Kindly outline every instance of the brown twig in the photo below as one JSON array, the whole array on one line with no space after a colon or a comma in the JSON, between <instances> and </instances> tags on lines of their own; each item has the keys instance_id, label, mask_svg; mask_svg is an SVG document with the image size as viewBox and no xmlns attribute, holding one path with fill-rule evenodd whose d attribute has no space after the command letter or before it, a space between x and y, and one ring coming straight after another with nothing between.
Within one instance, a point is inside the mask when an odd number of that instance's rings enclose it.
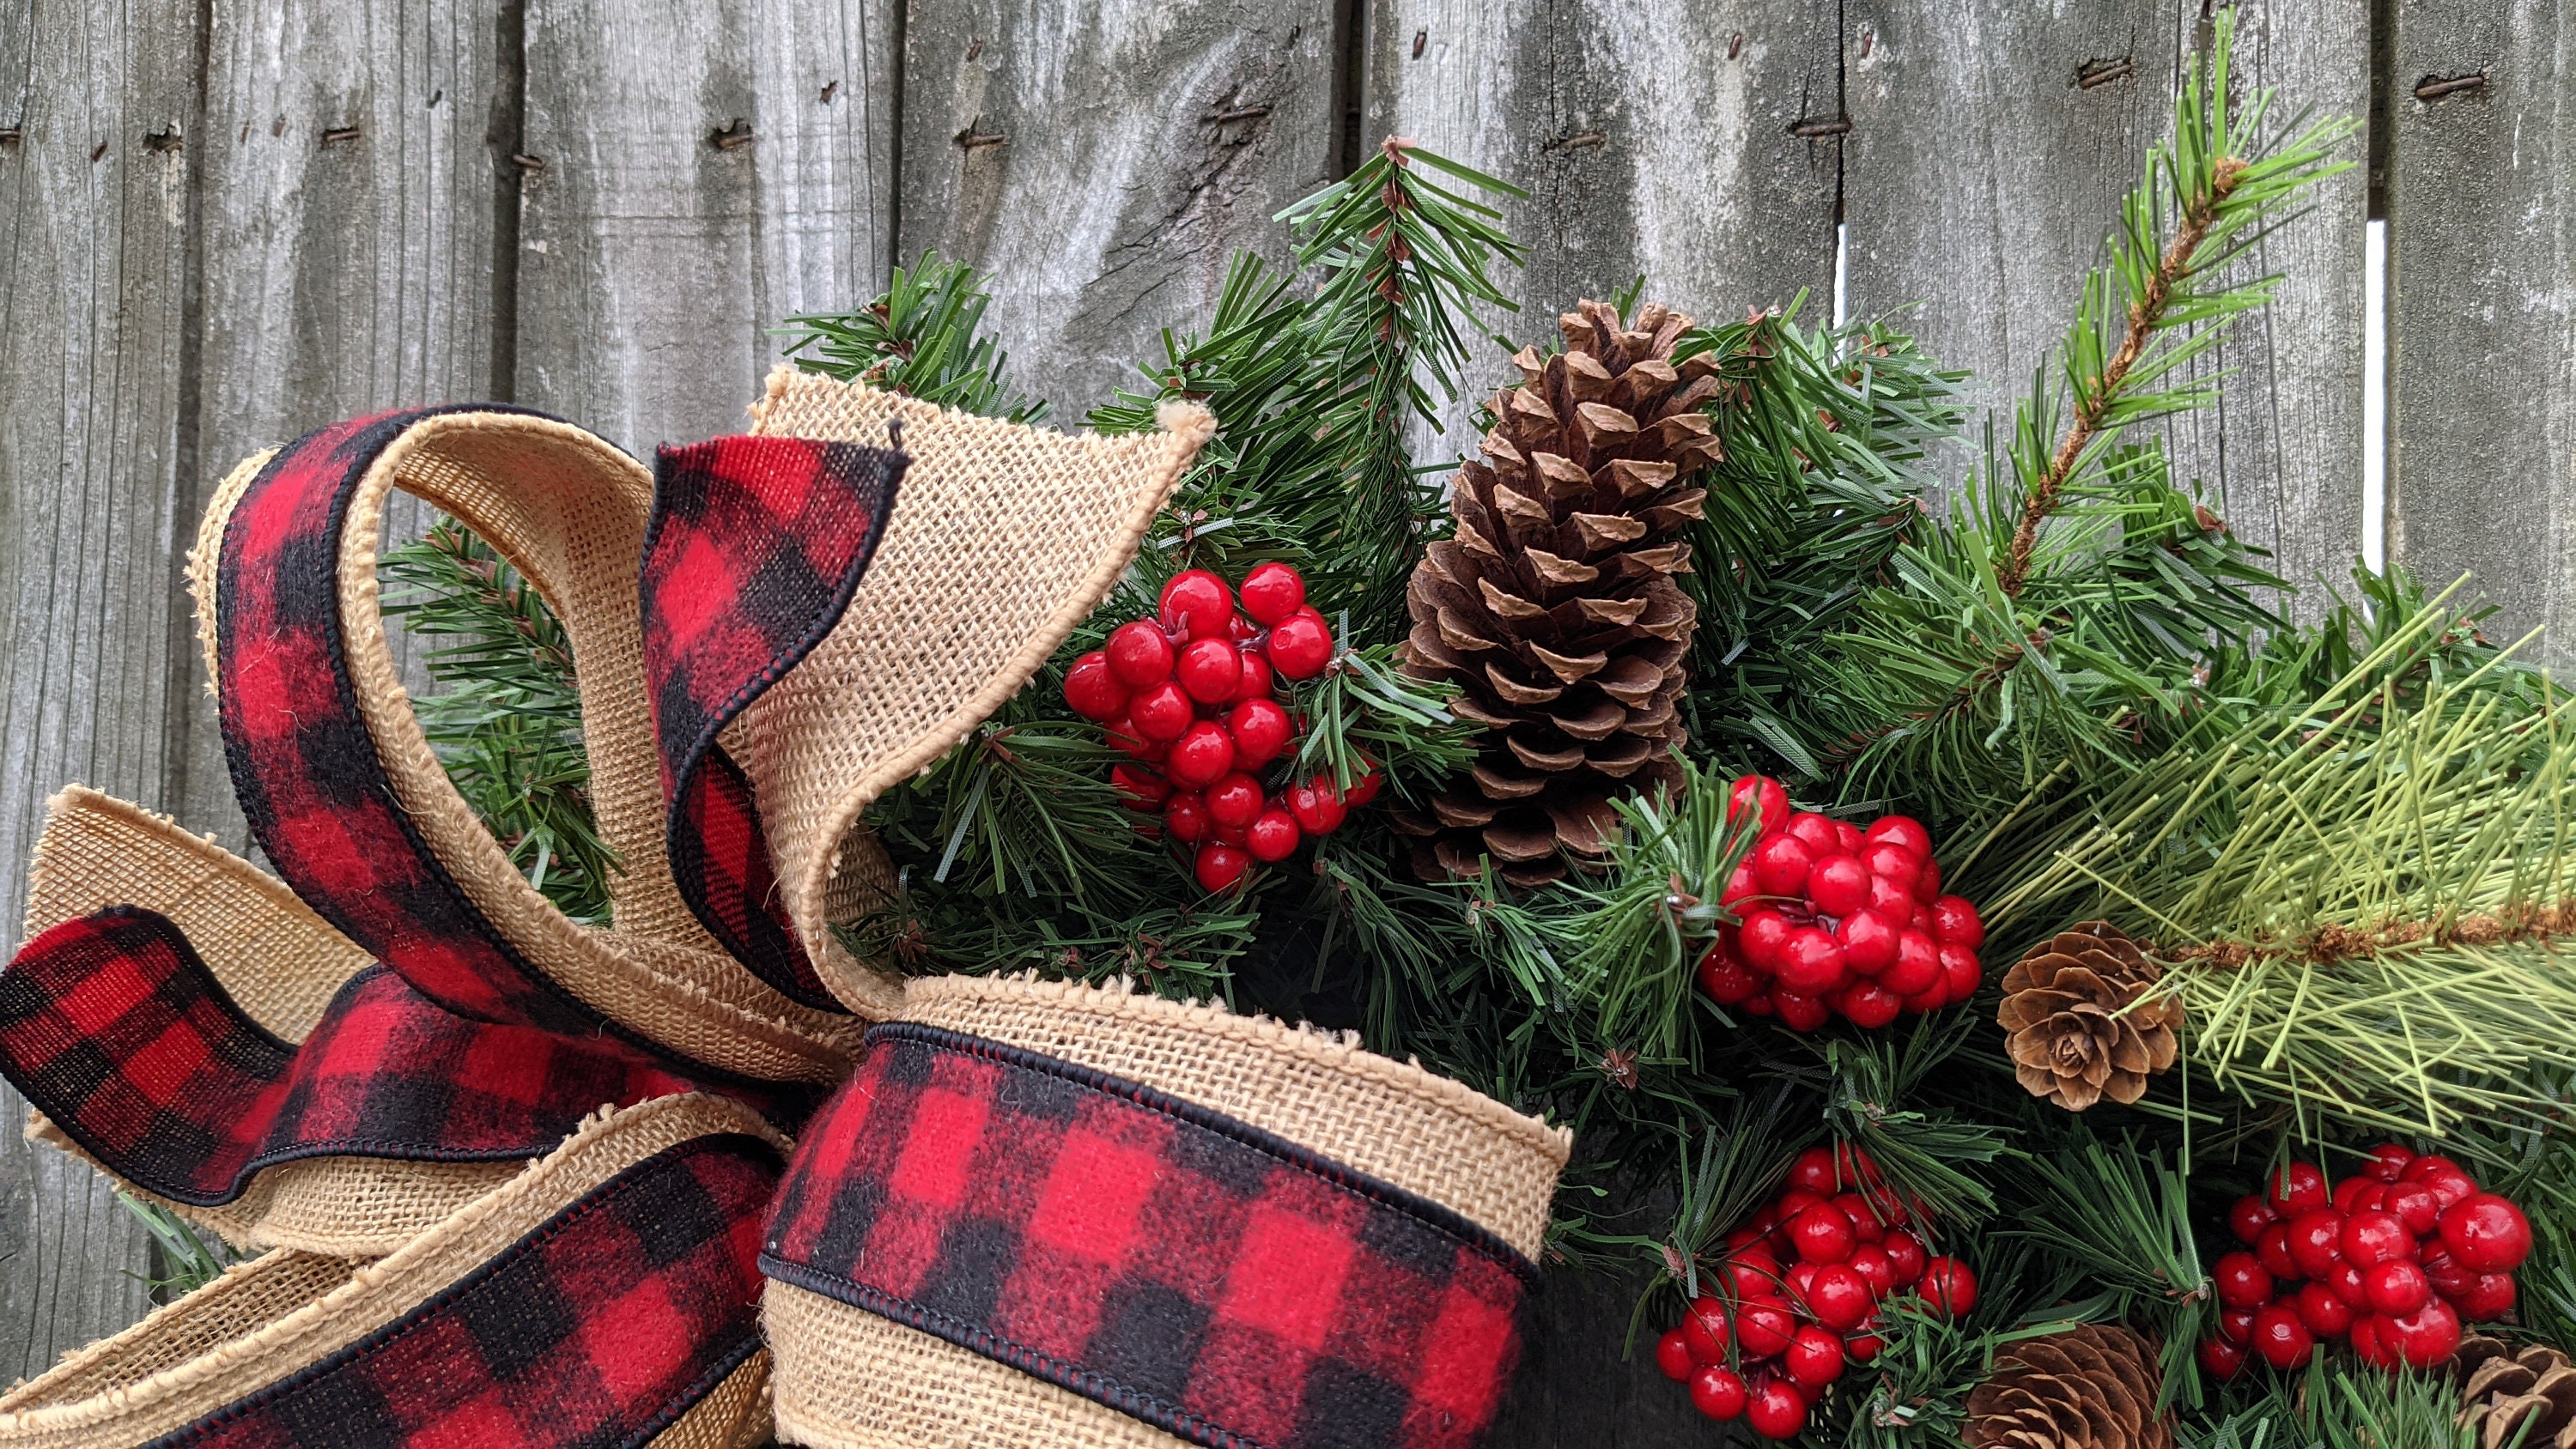
<instances>
[{"instance_id":1,"label":"brown twig","mask_svg":"<svg viewBox=\"0 0 2576 1449\"><path fill-rule=\"evenodd\" d=\"M2444 922L2393 919L2359 929L2329 923L2294 941L2278 943L2214 942L2173 951L2167 959L2207 963L2231 970L2273 961L2297 961L2321 966L2374 957L2383 952L2417 946L2491 946L2523 941L2560 939L2576 930L2576 901L2564 901L2554 906L2520 905L2502 914L2469 914Z\"/></svg>"},{"instance_id":2,"label":"brown twig","mask_svg":"<svg viewBox=\"0 0 2576 1449\"><path fill-rule=\"evenodd\" d=\"M2210 194L2187 213L2143 292L2131 305L2123 344L2107 364L2088 401L2079 406L2046 471L2027 499L1998 582L2007 597L2018 597L2025 582L2040 525L2052 513L2080 455L2094 437L2126 377L2137 362L2192 257L2214 223L2218 209L2243 176L2247 165L2234 157L2222 157L2215 165Z\"/></svg>"}]
</instances>

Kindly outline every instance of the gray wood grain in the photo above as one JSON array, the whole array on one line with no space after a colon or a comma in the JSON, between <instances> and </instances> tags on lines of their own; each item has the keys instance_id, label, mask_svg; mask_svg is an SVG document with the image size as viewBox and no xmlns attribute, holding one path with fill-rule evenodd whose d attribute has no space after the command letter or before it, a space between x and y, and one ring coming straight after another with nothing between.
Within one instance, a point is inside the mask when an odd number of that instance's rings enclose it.
<instances>
[{"instance_id":1,"label":"gray wood grain","mask_svg":"<svg viewBox=\"0 0 2576 1449\"><path fill-rule=\"evenodd\" d=\"M2436 584L2473 571L2477 588L2504 606L2488 636L2508 640L2535 626L2549 630L2542 658L2564 669L2576 656L2576 398L2576 62L2576 15L2545 0L2492 0L2476 5L2409 0L2397 6L2393 169L2389 220L2390 352L2388 539L2391 556Z\"/></svg>"},{"instance_id":2,"label":"gray wood grain","mask_svg":"<svg viewBox=\"0 0 2576 1449\"><path fill-rule=\"evenodd\" d=\"M25 862L49 794L72 779L157 804L174 781L174 740L188 706L186 660L174 654L172 553L187 332L187 211L196 149L196 6L179 2L103 8L47 0L0 24L0 129L18 133L0 145L0 439L0 882L0 932L15 950ZM23 1103L0 1088L0 1381L36 1372L65 1350L126 1325L146 1304L147 1239L89 1168L20 1140Z\"/></svg>"},{"instance_id":3,"label":"gray wood grain","mask_svg":"<svg viewBox=\"0 0 2576 1449\"><path fill-rule=\"evenodd\" d=\"M202 228L204 291L197 492L185 526L237 460L339 419L393 407L508 396L510 379L493 375L496 208L516 203L515 134L494 134L496 119L515 109L517 53L503 26L504 0L369 7L296 0L279 6L215 8L208 49ZM243 849L245 831L227 779L212 710L192 715L186 822ZM389 536L416 537L430 511L405 498L391 509ZM397 637L410 684L425 678Z\"/></svg>"},{"instance_id":4,"label":"gray wood grain","mask_svg":"<svg viewBox=\"0 0 2576 1449\"><path fill-rule=\"evenodd\" d=\"M1330 179L1335 156L1333 0L1220 0L1185 6L1111 0L1076 7L1056 0L913 0L906 26L901 257L907 264L929 247L986 269L995 299L989 317L1019 385L1054 402L1064 424L1132 378L1133 361L1158 357L1160 328L1204 325L1233 249L1248 245L1277 260L1287 250L1273 213Z\"/></svg>"},{"instance_id":5,"label":"gray wood grain","mask_svg":"<svg viewBox=\"0 0 2576 1449\"><path fill-rule=\"evenodd\" d=\"M1522 310L1487 321L1517 343L1555 338L1557 316L1583 297L1608 297L1646 276L1646 295L1710 321L1786 301L1808 288L1808 319L1830 319L1840 141L1837 6L1817 0L1735 0L1684 7L1639 0L1557 0L1513 6L1489 0L1399 0L1371 11L1368 142L1399 132L1533 193L1503 208L1510 231L1533 248L1525 270L1503 278ZM1444 413L1445 435L1423 446L1456 454L1473 444L1465 418L1494 385L1513 378L1504 349L1479 348L1466 399Z\"/></svg>"},{"instance_id":6,"label":"gray wood grain","mask_svg":"<svg viewBox=\"0 0 2576 1449\"><path fill-rule=\"evenodd\" d=\"M768 331L791 312L858 305L879 289L891 234L896 13L893 0L769 0L753 5L612 4L604 0L529 0L525 16L526 125L516 293L516 398L581 424L646 457L655 444L736 432L779 347Z\"/></svg>"},{"instance_id":7,"label":"gray wood grain","mask_svg":"<svg viewBox=\"0 0 2576 1449\"><path fill-rule=\"evenodd\" d=\"M2200 0L2087 0L2061 7L1920 5L1908 0L1854 0L1845 25L1846 86L1853 123L1844 178L1849 310L1859 316L1900 309L1935 356L1974 370L1983 398L2008 418L2073 311L2084 271L2095 263L2151 147L2167 139L2186 58L2208 39ZM2275 549L2274 570L2298 584L2325 574L2340 582L2359 549L2365 177L2358 169L2328 183L2313 210L2260 245L2249 266L2287 274L2275 307L2243 324L2207 365L2234 369L2217 406L2166 427L2179 481L2204 481L2216 508L2243 536ZM2368 102L2368 13L2363 0L2245 6L2239 72L2249 82L2281 87L2284 115L2309 105L2324 115L2361 115Z\"/></svg>"}]
</instances>

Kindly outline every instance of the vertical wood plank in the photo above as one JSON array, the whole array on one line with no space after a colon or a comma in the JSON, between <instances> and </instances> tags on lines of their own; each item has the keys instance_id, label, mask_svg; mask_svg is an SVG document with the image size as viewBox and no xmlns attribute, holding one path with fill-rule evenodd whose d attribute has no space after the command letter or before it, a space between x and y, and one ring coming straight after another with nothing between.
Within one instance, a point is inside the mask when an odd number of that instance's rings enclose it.
<instances>
[{"instance_id":1,"label":"vertical wood plank","mask_svg":"<svg viewBox=\"0 0 2576 1449\"><path fill-rule=\"evenodd\" d=\"M2207 41L2200 0L2085 0L2044 10L2012 6L1931 7L1898 0L1855 0L1846 28L1847 89L1853 122L1844 181L1849 309L1860 316L1900 309L1936 357L1969 368L2004 424L2072 313L2084 272L2097 261L2151 147L2167 139L2186 60ZM2322 574L2340 581L2359 549L2361 360L2365 177L2357 170L2327 184L2312 211L2260 245L2250 265L2287 274L2276 306L2246 323L2207 365L2235 369L2216 407L2167 427L2179 481L2202 480L2239 534L2276 550L2273 569L2301 585ZM2361 115L2368 101L2368 14L2363 0L2248 5L2243 8L2238 73L2245 82L2279 86L2283 119L2305 105L2324 115Z\"/></svg>"},{"instance_id":2,"label":"vertical wood plank","mask_svg":"<svg viewBox=\"0 0 2576 1449\"><path fill-rule=\"evenodd\" d=\"M2473 571L2477 588L2504 607L2486 632L2501 641L2546 626L2541 660L2564 669L2576 658L2576 409L2576 15L2546 0L2406 0L2396 7L2393 166L2389 221L2390 353L2388 529L2389 555L2436 585Z\"/></svg>"},{"instance_id":3,"label":"vertical wood plank","mask_svg":"<svg viewBox=\"0 0 2576 1449\"><path fill-rule=\"evenodd\" d=\"M0 36L0 129L17 133L0 150L0 462L0 814L0 931L15 949L26 859L49 794L72 779L158 804L173 776L171 741L187 702L185 660L172 657L173 553L187 308L187 210L198 107L196 6L155 0L119 8L40 0ZM0 1381L37 1372L63 1351L127 1325L146 1305L147 1240L90 1169L19 1138L23 1102L0 1088Z\"/></svg>"},{"instance_id":4,"label":"vertical wood plank","mask_svg":"<svg viewBox=\"0 0 2576 1449\"><path fill-rule=\"evenodd\" d=\"M1517 342L1554 339L1557 316L1583 296L1608 297L1646 276L1646 295L1710 321L1785 302L1809 289L1808 319L1830 318L1840 146L1838 7L1823 0L1736 0L1682 7L1641 0L1556 0L1522 5L1490 0L1397 0L1375 11L1369 51L1370 143L1392 131L1531 191L1530 199L1503 207L1510 231L1534 250L1518 279L1502 278L1522 310L1487 321ZM1502 351L1479 352L1464 401L1446 410L1444 438L1424 444L1454 454L1473 443L1465 418L1492 385L1513 378Z\"/></svg>"},{"instance_id":5,"label":"vertical wood plank","mask_svg":"<svg viewBox=\"0 0 2576 1449\"><path fill-rule=\"evenodd\" d=\"M294 0L274 7L215 7L208 49L202 234L204 290L195 506L180 520L185 539L213 486L239 459L338 419L399 406L507 396L511 379L494 376L496 208L515 204L514 138L494 125L516 108L516 35L504 26L506 0L441 0L389 9ZM245 832L228 780L212 710L191 719L187 824L243 849ZM391 537L417 536L429 511L405 498L392 509Z\"/></svg>"},{"instance_id":6,"label":"vertical wood plank","mask_svg":"<svg viewBox=\"0 0 2576 1449\"><path fill-rule=\"evenodd\" d=\"M1397 0L1374 11L1368 45L1369 143L1396 132L1532 192L1503 209L1511 232L1534 248L1526 269L1499 277L1522 310L1486 319L1492 332L1544 343L1556 336L1555 317L1583 296L1610 297L1646 274L1647 295L1711 321L1782 302L1809 288L1808 318L1830 317L1840 119L1837 7L1817 0L1734 0L1684 7L1629 0L1559 0L1515 5L1493 0ZM1556 1270L1543 1277L1527 1325L1524 1363L1493 1438L1499 1449L1550 1449L1559 1445L1640 1446L1706 1442L1714 1430L1652 1363L1650 1340L1629 1357L1626 1341L1633 1285ZM1442 461L1473 445L1471 407L1510 373L1504 351L1478 347L1464 397L1416 444L1418 462Z\"/></svg>"},{"instance_id":7,"label":"vertical wood plank","mask_svg":"<svg viewBox=\"0 0 2576 1449\"><path fill-rule=\"evenodd\" d=\"M542 167L524 171L517 260L516 398L581 424L646 457L655 444L741 431L746 405L779 350L770 330L792 312L855 305L880 287L892 205L896 0L768 0L740 7L588 0L529 0L526 13L525 154Z\"/></svg>"},{"instance_id":8,"label":"vertical wood plank","mask_svg":"<svg viewBox=\"0 0 2576 1449\"><path fill-rule=\"evenodd\" d=\"M1205 325L1232 251L1248 245L1275 259L1286 255L1285 233L1270 217L1332 176L1337 143L1333 0L1219 0L1184 7L1137 0L914 0L906 24L901 257L909 265L926 247L984 268L995 298L989 317L1018 386L1051 400L1066 425L1133 377L1131 363L1158 356L1160 328Z\"/></svg>"}]
</instances>

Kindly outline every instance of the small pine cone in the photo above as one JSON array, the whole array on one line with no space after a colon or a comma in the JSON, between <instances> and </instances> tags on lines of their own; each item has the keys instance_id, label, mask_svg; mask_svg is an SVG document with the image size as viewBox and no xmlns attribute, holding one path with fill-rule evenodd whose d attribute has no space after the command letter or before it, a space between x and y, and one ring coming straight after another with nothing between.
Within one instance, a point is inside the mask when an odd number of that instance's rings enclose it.
<instances>
[{"instance_id":1,"label":"small pine cone","mask_svg":"<svg viewBox=\"0 0 2576 1449\"><path fill-rule=\"evenodd\" d=\"M2476 1431L2479 1449L2501 1449L2519 1439L2522 1449L2576 1449L2576 1368L2563 1350L2534 1344L2514 1353L2507 1344L2486 1336L2473 1336L2460 1343L2451 1371L2463 1377L2462 1425Z\"/></svg>"},{"instance_id":2,"label":"small pine cone","mask_svg":"<svg viewBox=\"0 0 2576 1449\"><path fill-rule=\"evenodd\" d=\"M1426 877L1474 873L1485 857L1513 884L1539 884L1564 874L1563 852L1582 859L1605 849L1612 795L1677 781L1671 750L1685 735L1676 710L1696 609L1671 577L1690 568L1683 528L1703 515L1705 492L1688 484L1721 450L1702 407L1720 390L1714 358L1669 359L1690 318L1650 303L1624 324L1615 307L1587 299L1559 320L1568 348L1551 357L1527 347L1514 359L1525 379L1493 398L1494 426L1458 475L1452 495L1455 536L1429 545L1409 584L1408 673L1458 683L1457 714L1489 730L1471 775L1433 799L1428 815L1397 814L1396 825L1419 839L1415 867Z\"/></svg>"},{"instance_id":3,"label":"small pine cone","mask_svg":"<svg viewBox=\"0 0 2576 1449\"><path fill-rule=\"evenodd\" d=\"M2081 1325L2070 1330L2020 1342L1998 1351L1992 1376L1969 1394L1963 1436L1970 1449L2172 1449L2171 1424L2156 1411L2161 1376L2154 1348L2138 1334L2119 1326Z\"/></svg>"},{"instance_id":4,"label":"small pine cone","mask_svg":"<svg viewBox=\"0 0 2576 1449\"><path fill-rule=\"evenodd\" d=\"M1999 1023L2009 1035L2008 1050L2021 1084L2033 1094L2080 1113L2105 1097L2122 1104L2135 1103L2145 1092L2148 1076L2174 1064L2183 1014L2180 1002L2165 996L2141 1002L2161 980L2161 969L2130 938L2104 921L2078 925L2026 954L2003 978Z\"/></svg>"}]
</instances>

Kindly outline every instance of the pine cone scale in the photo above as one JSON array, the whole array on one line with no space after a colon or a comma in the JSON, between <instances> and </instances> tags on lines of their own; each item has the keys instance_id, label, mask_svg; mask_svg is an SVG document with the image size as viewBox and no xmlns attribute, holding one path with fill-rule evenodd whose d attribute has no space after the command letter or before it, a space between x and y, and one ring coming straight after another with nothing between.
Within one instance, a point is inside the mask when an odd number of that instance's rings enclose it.
<instances>
[{"instance_id":1,"label":"pine cone scale","mask_svg":"<svg viewBox=\"0 0 2576 1449\"><path fill-rule=\"evenodd\" d=\"M2105 1098L2127 1106L2143 1097L2149 1077L2170 1067L2178 1055L2182 1012L2179 1001L2156 990L2163 969L2132 940L2104 921L2079 925L2030 951L2005 974L1997 1020L2007 1035L2007 1051L2022 1087L2071 1111L2085 1111Z\"/></svg>"},{"instance_id":2,"label":"pine cone scale","mask_svg":"<svg viewBox=\"0 0 2576 1449\"><path fill-rule=\"evenodd\" d=\"M2062 1332L2009 1345L1997 1353L1991 1377L1969 1393L1962 1436L1971 1449L2172 1449L2172 1428L2154 1407L2161 1379L2152 1345L2131 1330L2115 1326L2083 1325Z\"/></svg>"}]
</instances>

